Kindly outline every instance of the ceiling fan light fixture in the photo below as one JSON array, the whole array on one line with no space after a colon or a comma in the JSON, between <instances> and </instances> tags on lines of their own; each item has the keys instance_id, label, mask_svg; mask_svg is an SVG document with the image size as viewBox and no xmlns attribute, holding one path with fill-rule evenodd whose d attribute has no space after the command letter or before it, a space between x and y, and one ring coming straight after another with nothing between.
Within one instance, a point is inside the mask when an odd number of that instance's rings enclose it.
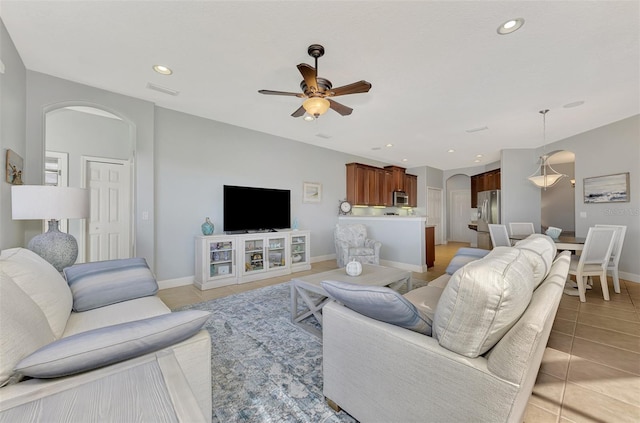
<instances>
[{"instance_id":1,"label":"ceiling fan light fixture","mask_svg":"<svg viewBox=\"0 0 640 423\"><path fill-rule=\"evenodd\" d=\"M302 105L305 110L311 115L316 118L323 114L327 112L330 107L330 103L327 99L319 97L311 97L304 101Z\"/></svg>"}]
</instances>

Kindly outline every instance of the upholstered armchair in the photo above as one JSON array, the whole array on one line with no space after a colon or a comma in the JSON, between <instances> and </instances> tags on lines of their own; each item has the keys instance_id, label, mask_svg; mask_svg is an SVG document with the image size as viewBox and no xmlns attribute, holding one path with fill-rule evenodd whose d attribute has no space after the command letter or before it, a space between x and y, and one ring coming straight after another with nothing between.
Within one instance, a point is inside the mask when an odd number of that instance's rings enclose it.
<instances>
[{"instance_id":1,"label":"upholstered armchair","mask_svg":"<svg viewBox=\"0 0 640 423\"><path fill-rule=\"evenodd\" d=\"M372 239L368 239L366 226L361 224L347 225L343 225L337 224L334 233L337 263L339 267L345 267L347 263L354 259L360 263L371 264L379 264L379 254L382 243Z\"/></svg>"}]
</instances>

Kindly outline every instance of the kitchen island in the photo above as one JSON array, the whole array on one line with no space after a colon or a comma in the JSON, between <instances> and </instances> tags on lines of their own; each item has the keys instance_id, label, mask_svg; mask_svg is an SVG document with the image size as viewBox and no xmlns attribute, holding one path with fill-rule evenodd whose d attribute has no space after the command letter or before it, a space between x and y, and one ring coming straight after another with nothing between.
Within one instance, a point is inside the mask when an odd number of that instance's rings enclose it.
<instances>
[{"instance_id":1,"label":"kitchen island","mask_svg":"<svg viewBox=\"0 0 640 423\"><path fill-rule=\"evenodd\" d=\"M337 219L339 224L364 224L367 228L368 237L383 243L380 254L380 264L422 273L427 271L427 248L425 232L426 216L385 216L341 216ZM429 248L430 253L434 247L432 244Z\"/></svg>"}]
</instances>

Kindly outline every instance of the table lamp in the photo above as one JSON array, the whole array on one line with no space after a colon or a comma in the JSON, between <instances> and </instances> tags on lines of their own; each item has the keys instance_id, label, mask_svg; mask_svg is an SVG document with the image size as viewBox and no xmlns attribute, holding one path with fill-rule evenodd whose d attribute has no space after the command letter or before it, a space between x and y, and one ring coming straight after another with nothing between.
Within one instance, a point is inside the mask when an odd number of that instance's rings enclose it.
<instances>
[{"instance_id":1,"label":"table lamp","mask_svg":"<svg viewBox=\"0 0 640 423\"><path fill-rule=\"evenodd\" d=\"M89 217L89 190L80 188L31 185L17 185L12 187L12 219L17 220L49 220L48 231L31 239L28 244L28 248L42 257L54 266L59 271L75 263L78 253L78 247L76 239L71 235L59 231L59 219L84 218Z\"/></svg>"}]
</instances>

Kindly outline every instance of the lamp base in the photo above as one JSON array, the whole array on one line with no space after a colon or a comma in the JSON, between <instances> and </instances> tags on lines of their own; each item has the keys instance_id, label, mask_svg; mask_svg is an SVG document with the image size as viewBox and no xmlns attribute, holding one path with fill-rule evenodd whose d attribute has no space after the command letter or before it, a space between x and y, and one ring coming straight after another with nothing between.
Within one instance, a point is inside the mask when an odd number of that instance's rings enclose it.
<instances>
[{"instance_id":1,"label":"lamp base","mask_svg":"<svg viewBox=\"0 0 640 423\"><path fill-rule=\"evenodd\" d=\"M28 249L36 253L50 263L60 272L65 268L74 264L78 255L78 247L76 239L72 235L65 233L59 231L59 221L51 219L49 222L48 232L38 235L31 239L28 245Z\"/></svg>"}]
</instances>

